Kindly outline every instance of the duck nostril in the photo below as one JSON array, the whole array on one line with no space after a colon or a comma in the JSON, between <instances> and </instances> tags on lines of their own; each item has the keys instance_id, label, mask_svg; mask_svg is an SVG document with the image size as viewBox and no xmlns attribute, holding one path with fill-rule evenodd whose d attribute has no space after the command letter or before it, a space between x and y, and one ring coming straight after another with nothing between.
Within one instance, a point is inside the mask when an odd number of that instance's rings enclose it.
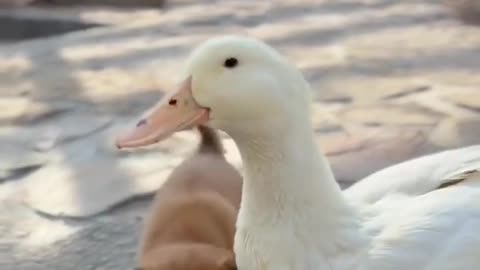
<instances>
[{"instance_id":1,"label":"duck nostril","mask_svg":"<svg viewBox=\"0 0 480 270\"><path fill-rule=\"evenodd\" d=\"M144 125L148 123L147 122L145 119L140 120L137 124L136 127L139 127Z\"/></svg>"},{"instance_id":2,"label":"duck nostril","mask_svg":"<svg viewBox=\"0 0 480 270\"><path fill-rule=\"evenodd\" d=\"M174 106L177 104L177 99L170 99L169 101L169 105Z\"/></svg>"}]
</instances>

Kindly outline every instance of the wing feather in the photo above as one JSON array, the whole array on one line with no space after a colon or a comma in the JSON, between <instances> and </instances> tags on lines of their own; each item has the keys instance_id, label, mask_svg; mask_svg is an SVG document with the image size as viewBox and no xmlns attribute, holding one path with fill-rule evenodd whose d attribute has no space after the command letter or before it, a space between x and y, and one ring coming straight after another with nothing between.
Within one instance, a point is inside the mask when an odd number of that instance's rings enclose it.
<instances>
[{"instance_id":1,"label":"wing feather","mask_svg":"<svg viewBox=\"0 0 480 270\"><path fill-rule=\"evenodd\" d=\"M368 176L345 190L345 196L351 199L368 203L372 203L381 199L390 194L399 194L411 196L419 195L427 193L436 189L461 183L465 180L474 175L480 171L480 145L466 147L450 150L406 161L396 165L388 167Z\"/></svg>"}]
</instances>

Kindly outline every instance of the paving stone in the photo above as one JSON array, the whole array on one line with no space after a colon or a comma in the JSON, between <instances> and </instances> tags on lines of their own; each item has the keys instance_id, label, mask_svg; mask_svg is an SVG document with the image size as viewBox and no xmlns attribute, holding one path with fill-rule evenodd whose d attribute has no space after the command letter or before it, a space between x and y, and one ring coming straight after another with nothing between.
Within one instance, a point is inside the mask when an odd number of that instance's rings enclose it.
<instances>
[{"instance_id":1,"label":"paving stone","mask_svg":"<svg viewBox=\"0 0 480 270\"><path fill-rule=\"evenodd\" d=\"M475 113L480 113L480 85L478 89L472 89L469 91L465 91L449 95L445 99L458 106L465 109L473 111Z\"/></svg>"},{"instance_id":2,"label":"paving stone","mask_svg":"<svg viewBox=\"0 0 480 270\"><path fill-rule=\"evenodd\" d=\"M356 134L349 136L337 136L329 138L324 138L320 137L320 143L323 147L325 153L330 162L336 178L343 186L347 186L365 177L371 173L418 155L418 148L427 141L427 136L422 131L411 129L405 129L403 130L386 130L380 133L376 132L370 132L370 134Z\"/></svg>"},{"instance_id":3,"label":"paving stone","mask_svg":"<svg viewBox=\"0 0 480 270\"><path fill-rule=\"evenodd\" d=\"M436 123L441 116L432 112L428 112L427 110L413 106L400 106L385 104L380 105L374 105L348 108L339 115L344 121L351 121L373 126L380 125L432 125Z\"/></svg>"},{"instance_id":4,"label":"paving stone","mask_svg":"<svg viewBox=\"0 0 480 270\"><path fill-rule=\"evenodd\" d=\"M25 124L32 124L50 118L67 111L76 105L58 104L50 104L43 102L34 101L25 97L7 97L5 98L0 98L0 109L3 113L0 117L0 122L6 125Z\"/></svg>"}]
</instances>

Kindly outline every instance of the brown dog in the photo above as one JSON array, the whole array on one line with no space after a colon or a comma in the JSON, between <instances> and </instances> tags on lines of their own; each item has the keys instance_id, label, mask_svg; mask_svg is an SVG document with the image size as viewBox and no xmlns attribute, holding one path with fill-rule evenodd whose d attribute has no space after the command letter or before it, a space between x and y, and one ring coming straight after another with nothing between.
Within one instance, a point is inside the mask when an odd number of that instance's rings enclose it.
<instances>
[{"instance_id":1,"label":"brown dog","mask_svg":"<svg viewBox=\"0 0 480 270\"><path fill-rule=\"evenodd\" d=\"M140 265L137 269L148 270L229 270L236 269L233 246L236 219L241 199L242 179L238 171L225 160L223 153L223 148L216 132L208 127L201 126L197 128L201 135L201 141L196 153L174 169L166 183L157 192L150 215L146 221L145 233L142 240L139 257Z\"/></svg>"}]
</instances>

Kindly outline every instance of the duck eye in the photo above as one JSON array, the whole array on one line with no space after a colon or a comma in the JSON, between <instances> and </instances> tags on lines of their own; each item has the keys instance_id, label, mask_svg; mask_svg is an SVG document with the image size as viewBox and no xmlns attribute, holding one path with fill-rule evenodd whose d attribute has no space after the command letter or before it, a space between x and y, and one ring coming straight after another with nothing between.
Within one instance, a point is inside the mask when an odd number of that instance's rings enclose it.
<instances>
[{"instance_id":1,"label":"duck eye","mask_svg":"<svg viewBox=\"0 0 480 270\"><path fill-rule=\"evenodd\" d=\"M136 127L139 127L144 125L148 123L147 122L145 119L140 120L137 124Z\"/></svg>"},{"instance_id":2,"label":"duck eye","mask_svg":"<svg viewBox=\"0 0 480 270\"><path fill-rule=\"evenodd\" d=\"M224 63L224 66L228 68L233 68L238 65L238 60L235 58L234 58L230 57L232 58L227 58Z\"/></svg>"}]
</instances>

